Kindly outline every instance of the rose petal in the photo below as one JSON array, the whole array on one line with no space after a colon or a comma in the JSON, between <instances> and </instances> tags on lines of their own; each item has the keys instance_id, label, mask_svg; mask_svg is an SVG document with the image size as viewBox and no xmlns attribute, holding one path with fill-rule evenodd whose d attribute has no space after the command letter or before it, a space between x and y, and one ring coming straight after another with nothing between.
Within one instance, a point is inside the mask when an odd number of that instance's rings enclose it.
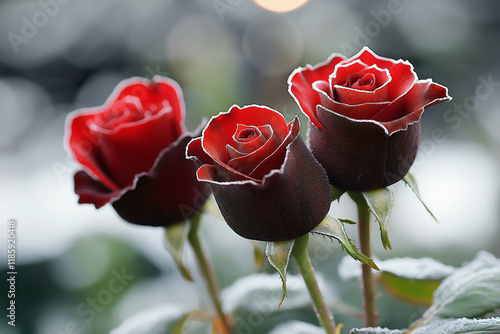
<instances>
[{"instance_id":1,"label":"rose petal","mask_svg":"<svg viewBox=\"0 0 500 334\"><path fill-rule=\"evenodd\" d=\"M197 172L197 176L198 180L208 182L214 181L215 182L240 181L251 180L256 182L260 181L251 178L227 166L219 164L219 163L211 158L202 148L202 138L198 138L191 141L187 147L186 152L186 157L194 161L199 168Z\"/></svg>"},{"instance_id":2,"label":"rose petal","mask_svg":"<svg viewBox=\"0 0 500 334\"><path fill-rule=\"evenodd\" d=\"M244 174L254 178L260 179L251 173L267 158L269 154L275 151L280 145L277 138L273 134L263 145L254 151L250 153L230 160L227 164L227 166Z\"/></svg>"},{"instance_id":3,"label":"rose petal","mask_svg":"<svg viewBox=\"0 0 500 334\"><path fill-rule=\"evenodd\" d=\"M229 226L238 234L249 239L268 241L280 241L294 239L307 233L319 224L326 215L330 206L330 187L323 169L310 153L298 135L287 147L287 153L280 170L275 170L265 177L263 184L250 181L244 182L214 182L210 183L221 212ZM204 173L215 173L215 168L206 168Z\"/></svg>"},{"instance_id":4,"label":"rose petal","mask_svg":"<svg viewBox=\"0 0 500 334\"><path fill-rule=\"evenodd\" d=\"M197 137L199 138L192 139L188 144L186 148L186 153L185 151L186 158L193 160L195 163L199 165L211 163L212 161L211 157L206 154L201 145L201 137Z\"/></svg>"},{"instance_id":5,"label":"rose petal","mask_svg":"<svg viewBox=\"0 0 500 334\"><path fill-rule=\"evenodd\" d=\"M300 124L299 120L296 115L289 125L289 132L287 136L283 142L277 147L275 151L271 153L256 166L248 175L256 179L261 180L273 170L280 168L283 161L284 161L286 153L286 147L299 135L300 131Z\"/></svg>"},{"instance_id":6,"label":"rose petal","mask_svg":"<svg viewBox=\"0 0 500 334\"><path fill-rule=\"evenodd\" d=\"M324 126L326 131L311 125L308 132L309 145L314 155L326 170L331 184L347 190L364 191L385 187L400 180L405 176L414 160L417 152L420 138L420 121L409 125L407 131L402 131L389 136L381 123L371 120L362 121L346 117L327 109L322 106L318 106L318 118Z\"/></svg>"},{"instance_id":7,"label":"rose petal","mask_svg":"<svg viewBox=\"0 0 500 334\"><path fill-rule=\"evenodd\" d=\"M167 226L178 222L185 221L201 210L211 192L207 184L196 180L196 166L194 162L185 158L186 146L191 139L201 133L201 128L198 134L185 134L170 146L162 151L150 172L139 176L133 188L128 190L118 199L113 202L113 206L120 216L127 221L135 224L155 226Z\"/></svg>"},{"instance_id":8,"label":"rose petal","mask_svg":"<svg viewBox=\"0 0 500 334\"><path fill-rule=\"evenodd\" d=\"M101 112L94 109L88 109L75 112L68 115L66 123L66 136L67 150L93 177L101 182L108 188L116 191L121 188L109 177L108 169L103 160L101 151L99 146L102 142L102 136L89 128L88 123L93 121L97 112Z\"/></svg>"},{"instance_id":9,"label":"rose petal","mask_svg":"<svg viewBox=\"0 0 500 334\"><path fill-rule=\"evenodd\" d=\"M319 85L319 82L313 85L313 87L320 95L320 105L321 105L328 109L348 117L361 120L366 119L370 119L382 109L386 106L390 104L390 102L381 102L367 103L352 105L347 104L338 102L334 100L326 92L318 87L324 88L324 82ZM323 126L318 128L324 128Z\"/></svg>"},{"instance_id":10,"label":"rose petal","mask_svg":"<svg viewBox=\"0 0 500 334\"><path fill-rule=\"evenodd\" d=\"M74 175L75 191L76 194L79 195L79 199L78 203L94 204L97 209L103 206L112 200L111 199L120 195L120 190L112 190L105 185L101 182L97 181L84 171L79 171Z\"/></svg>"},{"instance_id":11,"label":"rose petal","mask_svg":"<svg viewBox=\"0 0 500 334\"><path fill-rule=\"evenodd\" d=\"M387 58L376 55L372 50L365 46L358 54L348 60L354 59L359 60L365 64L370 65L376 65L382 69L387 69L393 79L387 84L387 100L393 100L395 99L409 90L418 78L413 69L413 65L406 61Z\"/></svg>"},{"instance_id":12,"label":"rose petal","mask_svg":"<svg viewBox=\"0 0 500 334\"><path fill-rule=\"evenodd\" d=\"M122 82L117 88L119 92L117 95L112 101L118 101L128 96L134 96L139 97L143 108L150 111L157 112L166 107L165 102L167 101L169 106L172 110L172 121L175 126L175 130L178 136L185 132L184 124L185 108L182 91L179 85L173 80L159 76L154 76L150 83L147 79L137 78L133 78ZM168 96L168 100L164 99Z\"/></svg>"},{"instance_id":13,"label":"rose petal","mask_svg":"<svg viewBox=\"0 0 500 334\"><path fill-rule=\"evenodd\" d=\"M123 127L111 132L106 131L101 133L102 141L100 148L104 163L107 167L110 177L122 188L131 185L136 174L148 171L152 167L160 152L174 142L178 137L169 112L164 111L150 117L144 122L136 122L135 126L131 127Z\"/></svg>"},{"instance_id":14,"label":"rose petal","mask_svg":"<svg viewBox=\"0 0 500 334\"><path fill-rule=\"evenodd\" d=\"M159 150L156 149L157 153L181 135L185 130L183 124L185 110L181 89L177 83L171 79L155 76L151 82L142 78L133 78L122 81L114 90L104 105L99 107L76 110L67 117L67 128L65 141L68 152L94 177L102 182L111 189L117 190L129 185L133 178L133 174L137 171L148 171L155 159L149 159L150 165L145 167L146 163L138 163L142 166L129 167L127 161L121 163L124 157L119 157L120 162L106 157L102 150L102 144L117 131L123 128L129 128L137 126L144 127L143 123L150 122L148 117L135 122L117 125L112 130L99 127L99 121L105 113L111 112L114 104L123 104L122 100L128 97L135 97L146 98L142 103L142 108L150 108L154 105L156 110L160 104L164 106L165 96L169 97L169 108L162 111L170 116L170 130L167 134L168 138L162 142L171 141ZM123 132L119 137L119 141L123 139ZM119 148L121 152L126 152L126 149ZM165 134L165 128L159 132ZM146 97L147 92L152 96ZM109 146L115 145L111 142Z\"/></svg>"},{"instance_id":15,"label":"rose petal","mask_svg":"<svg viewBox=\"0 0 500 334\"><path fill-rule=\"evenodd\" d=\"M226 149L228 152L230 160L236 158L242 157L254 151L259 147L265 144L270 137L273 136L273 131L270 125L257 127L255 128L263 135L255 138L252 142L238 142L233 134L233 139L236 143L237 146L239 146L240 150L236 149L232 146L228 144L226 145ZM237 126L239 127L244 125L238 124ZM243 148L250 145L251 147ZM251 145L255 145L253 148ZM243 152L247 150L249 152Z\"/></svg>"},{"instance_id":16,"label":"rose petal","mask_svg":"<svg viewBox=\"0 0 500 334\"><path fill-rule=\"evenodd\" d=\"M239 151L230 145L228 143L226 146L227 153L228 151L229 159L231 160L235 158L241 157L246 155L246 154Z\"/></svg>"},{"instance_id":17,"label":"rose petal","mask_svg":"<svg viewBox=\"0 0 500 334\"><path fill-rule=\"evenodd\" d=\"M309 65L295 69L288 78L288 90L298 105L301 110L316 126L320 128L322 127L316 117L316 105L320 103L320 96L316 91L311 89L313 83L321 80L323 81L327 81L330 74L333 73L335 66L346 59L343 55L333 53L326 61L313 66Z\"/></svg>"},{"instance_id":18,"label":"rose petal","mask_svg":"<svg viewBox=\"0 0 500 334\"><path fill-rule=\"evenodd\" d=\"M253 126L249 126L241 124L237 124L236 132L233 136L233 140L235 144L238 151L242 153L250 153L254 151L266 143L266 142L271 135L272 129L270 134L268 130L267 137L263 134L259 127Z\"/></svg>"},{"instance_id":19,"label":"rose petal","mask_svg":"<svg viewBox=\"0 0 500 334\"><path fill-rule=\"evenodd\" d=\"M227 112L218 114L218 116L212 117L203 133L203 137L202 144L204 151L221 164L227 164L230 158L226 148L227 144L231 145L233 142L233 134L235 133L237 125L244 119L247 124L251 124L258 127L260 126L271 125L279 142L283 141L284 138L288 132L287 124L283 116L276 112L271 112L267 109L253 105L240 108L234 104Z\"/></svg>"},{"instance_id":20,"label":"rose petal","mask_svg":"<svg viewBox=\"0 0 500 334\"><path fill-rule=\"evenodd\" d=\"M256 179L237 170L228 165L222 164L215 160L211 166L215 168L217 174L212 174L213 180L219 182L242 181L248 181L261 182L261 180ZM206 165L200 167L201 170ZM202 177L198 178L203 181ZM207 181L209 180L204 180Z\"/></svg>"},{"instance_id":21,"label":"rose petal","mask_svg":"<svg viewBox=\"0 0 500 334\"><path fill-rule=\"evenodd\" d=\"M375 65L369 66L357 60L352 62L339 64L335 69L329 79L330 91L334 100L340 103L352 105L367 103L388 101L388 91L387 86L391 80L390 74L386 69L382 69ZM353 74L371 74L375 78L374 83L374 89L368 90L360 87L356 88L350 86L346 87L345 84L347 81Z\"/></svg>"},{"instance_id":22,"label":"rose petal","mask_svg":"<svg viewBox=\"0 0 500 334\"><path fill-rule=\"evenodd\" d=\"M359 75L351 75L348 80L343 86L345 87L349 87L355 89L372 91L376 89L377 87L377 79L374 74L370 73L363 73L365 74L360 73Z\"/></svg>"},{"instance_id":23,"label":"rose petal","mask_svg":"<svg viewBox=\"0 0 500 334\"><path fill-rule=\"evenodd\" d=\"M389 134L406 129L407 125L420 120L420 118L425 108L441 102L449 101L452 99L448 94L447 88L428 79L417 81L407 94L402 96L380 111L372 118L380 122L384 122L383 125L387 130Z\"/></svg>"}]
</instances>

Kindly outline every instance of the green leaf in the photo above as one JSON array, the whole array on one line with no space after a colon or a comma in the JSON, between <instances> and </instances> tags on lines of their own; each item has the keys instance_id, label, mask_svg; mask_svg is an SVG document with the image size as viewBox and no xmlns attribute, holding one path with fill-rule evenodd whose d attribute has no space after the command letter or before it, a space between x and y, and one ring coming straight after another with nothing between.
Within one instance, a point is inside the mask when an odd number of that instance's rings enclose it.
<instances>
[{"instance_id":1,"label":"green leaf","mask_svg":"<svg viewBox=\"0 0 500 334\"><path fill-rule=\"evenodd\" d=\"M355 329L351 330L350 334L404 334L430 334L449 333L458 334L475 333L479 334L494 333L499 333L500 329L500 318L496 317L495 318L479 319L470 319L466 318L452 319L440 319L438 318L414 330L406 331L404 332L398 329L394 330L379 327L375 328L369 328Z\"/></svg>"},{"instance_id":2,"label":"green leaf","mask_svg":"<svg viewBox=\"0 0 500 334\"><path fill-rule=\"evenodd\" d=\"M271 265L279 274L281 278L282 282L283 294L278 307L279 308L283 302L287 294L286 289L286 276L291 254L296 240L286 240L288 241L272 242L267 243L266 250L266 256L268 260Z\"/></svg>"},{"instance_id":3,"label":"green leaf","mask_svg":"<svg viewBox=\"0 0 500 334\"><path fill-rule=\"evenodd\" d=\"M384 188L375 190L361 193L366 201L369 208L376 218L379 223L380 227L382 243L385 249L392 249L388 236L387 227L388 221L393 207L394 201L394 196L391 190Z\"/></svg>"},{"instance_id":4,"label":"green leaf","mask_svg":"<svg viewBox=\"0 0 500 334\"><path fill-rule=\"evenodd\" d=\"M468 317L481 316L500 307L500 261L490 254L486 252L480 252L472 262L459 269L452 275L446 279L436 291L434 297L434 305L425 313L423 317L431 315L438 315L442 317Z\"/></svg>"},{"instance_id":5,"label":"green leaf","mask_svg":"<svg viewBox=\"0 0 500 334\"><path fill-rule=\"evenodd\" d=\"M408 333L423 333L416 330L423 327L436 319L441 318L450 318L473 317L482 316L500 307L500 261L490 254L486 252L480 252L473 261L458 269L454 273L444 280L434 293L433 305L425 312L420 320L412 327Z\"/></svg>"},{"instance_id":6,"label":"green leaf","mask_svg":"<svg viewBox=\"0 0 500 334\"><path fill-rule=\"evenodd\" d=\"M127 319L121 324L110 332L110 334L137 334L141 333L156 334L170 333L175 334L182 334L182 328L189 317L189 312L178 306L166 305L153 309L143 311Z\"/></svg>"},{"instance_id":7,"label":"green leaf","mask_svg":"<svg viewBox=\"0 0 500 334\"><path fill-rule=\"evenodd\" d=\"M435 216L423 200L420 194L416 180L414 176L409 172L408 172L404 178L403 179L403 180L411 189L428 212L437 223L439 223L439 222Z\"/></svg>"},{"instance_id":8,"label":"green leaf","mask_svg":"<svg viewBox=\"0 0 500 334\"><path fill-rule=\"evenodd\" d=\"M224 302L225 309L233 314L250 313L254 313L262 314L265 318L278 313L276 304L282 296L283 290L282 284L277 280L275 275L264 273L259 273L242 277L237 280L230 286L223 290L221 296ZM287 294L287 302L280 307L279 313L282 314L287 311L295 311L299 310L303 313L304 309L310 310L310 300L308 291L302 277L295 275L290 275L287 279L288 283Z\"/></svg>"},{"instance_id":9,"label":"green leaf","mask_svg":"<svg viewBox=\"0 0 500 334\"><path fill-rule=\"evenodd\" d=\"M434 292L444 279L452 274L456 269L438 262L430 258L413 259L411 258L398 258L378 262L381 269L379 280L384 288L393 296L408 302L428 307L432 304Z\"/></svg>"},{"instance_id":10,"label":"green leaf","mask_svg":"<svg viewBox=\"0 0 500 334\"><path fill-rule=\"evenodd\" d=\"M409 280L386 272L382 272L380 278L380 282L388 293L393 296L404 301L415 304L428 307L432 304L433 294L442 281L438 280Z\"/></svg>"},{"instance_id":11,"label":"green leaf","mask_svg":"<svg viewBox=\"0 0 500 334\"><path fill-rule=\"evenodd\" d=\"M479 333L483 334L488 333L500 333L500 318L496 317L495 318L477 319L460 318L458 319L436 319L433 321L426 324L411 332L413 334L445 333L463 334L468 333Z\"/></svg>"},{"instance_id":12,"label":"green leaf","mask_svg":"<svg viewBox=\"0 0 500 334\"><path fill-rule=\"evenodd\" d=\"M351 241L348 237L343 225L338 219L328 216L326 216L324 220L314 229L310 232L314 234L319 234L325 236L336 239L340 242L350 256L351 256L355 259L364 263L377 270L379 269L376 264L369 258L362 253L353 245Z\"/></svg>"},{"instance_id":13,"label":"green leaf","mask_svg":"<svg viewBox=\"0 0 500 334\"><path fill-rule=\"evenodd\" d=\"M345 193L345 190L335 186L331 185L332 196L331 199L332 202L336 200L339 200L341 196Z\"/></svg>"},{"instance_id":14,"label":"green leaf","mask_svg":"<svg viewBox=\"0 0 500 334\"><path fill-rule=\"evenodd\" d=\"M398 329L392 329L377 327L372 327L368 328L352 329L349 334L403 334L404 332Z\"/></svg>"},{"instance_id":15,"label":"green leaf","mask_svg":"<svg viewBox=\"0 0 500 334\"><path fill-rule=\"evenodd\" d=\"M182 222L165 227L165 236L164 241L165 247L172 257L182 276L189 281L194 281L189 271L185 266L183 262L184 247L187 237L188 231L190 227L188 223Z\"/></svg>"}]
</instances>

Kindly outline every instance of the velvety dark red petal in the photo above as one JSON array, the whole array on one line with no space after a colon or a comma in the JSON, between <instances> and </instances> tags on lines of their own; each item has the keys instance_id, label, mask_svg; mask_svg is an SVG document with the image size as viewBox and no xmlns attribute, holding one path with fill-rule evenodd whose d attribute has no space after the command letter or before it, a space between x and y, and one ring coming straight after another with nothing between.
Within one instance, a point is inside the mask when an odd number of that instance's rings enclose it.
<instances>
[{"instance_id":1,"label":"velvety dark red petal","mask_svg":"<svg viewBox=\"0 0 500 334\"><path fill-rule=\"evenodd\" d=\"M167 226L188 219L200 211L211 192L206 183L200 182L196 179L196 167L194 162L185 158L186 145L194 137L191 135L185 135L172 145L161 152L160 156L151 172L140 176L137 180L134 188L127 191L118 199L113 202L113 206L120 216L127 221L135 224L155 226Z\"/></svg>"},{"instance_id":2,"label":"velvety dark red petal","mask_svg":"<svg viewBox=\"0 0 500 334\"><path fill-rule=\"evenodd\" d=\"M102 183L94 179L84 171L79 171L74 175L75 191L76 194L79 195L79 203L93 204L97 208L101 207L108 203L111 199L116 197L120 195L120 190L112 190Z\"/></svg>"},{"instance_id":3,"label":"velvety dark red petal","mask_svg":"<svg viewBox=\"0 0 500 334\"><path fill-rule=\"evenodd\" d=\"M299 67L292 72L288 79L288 90L302 111L317 127L322 128L316 117L316 105L320 103L320 96L312 87L313 83L317 81L328 81L328 77L333 73L335 66L346 59L343 55L336 54L332 54L326 61L315 66L308 65L305 67Z\"/></svg>"},{"instance_id":4,"label":"velvety dark red petal","mask_svg":"<svg viewBox=\"0 0 500 334\"><path fill-rule=\"evenodd\" d=\"M388 96L387 100L393 100L408 91L413 85L418 78L413 69L413 67L409 62L401 60L396 60L379 56L375 54L372 50L365 46L359 53L351 58L349 59L358 59L368 65L376 65L380 68L388 70L392 78L387 87Z\"/></svg>"},{"instance_id":5,"label":"velvety dark red petal","mask_svg":"<svg viewBox=\"0 0 500 334\"><path fill-rule=\"evenodd\" d=\"M446 87L433 82L430 80L418 80L415 84L408 92L377 113L372 119L383 123L389 134L397 131L406 129L407 124L410 124L419 120L423 112L424 108L429 107L435 104L451 100Z\"/></svg>"},{"instance_id":6,"label":"velvety dark red petal","mask_svg":"<svg viewBox=\"0 0 500 334\"><path fill-rule=\"evenodd\" d=\"M221 212L229 226L238 234L245 238L266 241L280 241L298 238L314 229L325 218L330 206L330 188L324 170L308 150L298 135L294 141L289 144L286 158L280 170L275 170L264 178L264 183L250 182L209 182ZM206 168L205 173L215 172L215 168Z\"/></svg>"},{"instance_id":7,"label":"velvety dark red petal","mask_svg":"<svg viewBox=\"0 0 500 334\"><path fill-rule=\"evenodd\" d=\"M416 156L420 139L420 122L409 124L407 130L388 135L385 129L380 123L371 120L363 121L352 119L326 109L322 106L318 106L318 118L326 130L316 128L312 123L308 133L309 145L314 155L326 170L331 184L347 190L366 191L385 187L400 180L406 175Z\"/></svg>"},{"instance_id":8,"label":"velvety dark red petal","mask_svg":"<svg viewBox=\"0 0 500 334\"><path fill-rule=\"evenodd\" d=\"M320 95L320 104L326 108L345 116L355 119L361 120L370 119L386 106L390 104L390 102L381 102L367 103L352 105L347 104L338 102L331 98L328 93L323 90L318 88L318 85L313 85ZM324 89L324 81L322 85Z\"/></svg>"},{"instance_id":9,"label":"velvety dark red petal","mask_svg":"<svg viewBox=\"0 0 500 334\"><path fill-rule=\"evenodd\" d=\"M233 134L236 132L237 124L244 124L258 126L271 125L275 135L279 142L283 141L288 133L287 125L283 116L279 113L271 109L258 106L246 106L242 108L234 105L225 113L221 113L217 116L212 118L203 133L203 137L202 144L204 151L214 159L218 161L222 164L227 164L230 158L226 148L226 144L233 145Z\"/></svg>"}]
</instances>

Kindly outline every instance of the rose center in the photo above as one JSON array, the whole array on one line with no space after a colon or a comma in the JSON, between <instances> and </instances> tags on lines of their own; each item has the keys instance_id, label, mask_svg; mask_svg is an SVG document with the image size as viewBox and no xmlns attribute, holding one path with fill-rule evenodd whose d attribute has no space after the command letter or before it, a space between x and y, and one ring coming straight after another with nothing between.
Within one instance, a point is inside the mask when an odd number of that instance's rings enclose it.
<instances>
[{"instance_id":1,"label":"rose center","mask_svg":"<svg viewBox=\"0 0 500 334\"><path fill-rule=\"evenodd\" d=\"M233 169L248 176L252 176L262 162L279 147L280 144L274 133L272 126L268 124L259 126L237 124L236 129L232 137L232 144L227 144L226 149L229 159L226 164Z\"/></svg>"},{"instance_id":2,"label":"rose center","mask_svg":"<svg viewBox=\"0 0 500 334\"><path fill-rule=\"evenodd\" d=\"M249 153L254 151L260 147L265 144L269 136L269 133L266 137L266 130L255 126L251 126L238 124L236 130L233 136L233 138L236 148L239 152L244 154Z\"/></svg>"},{"instance_id":3,"label":"rose center","mask_svg":"<svg viewBox=\"0 0 500 334\"><path fill-rule=\"evenodd\" d=\"M252 137L258 136L257 132L252 128L247 128L245 129L244 129L237 134L236 139L239 141L250 141L254 138Z\"/></svg>"},{"instance_id":4,"label":"rose center","mask_svg":"<svg viewBox=\"0 0 500 334\"><path fill-rule=\"evenodd\" d=\"M343 85L344 87L348 87L361 90L374 90L376 87L376 78L374 74L370 73L355 73L349 75Z\"/></svg>"}]
</instances>

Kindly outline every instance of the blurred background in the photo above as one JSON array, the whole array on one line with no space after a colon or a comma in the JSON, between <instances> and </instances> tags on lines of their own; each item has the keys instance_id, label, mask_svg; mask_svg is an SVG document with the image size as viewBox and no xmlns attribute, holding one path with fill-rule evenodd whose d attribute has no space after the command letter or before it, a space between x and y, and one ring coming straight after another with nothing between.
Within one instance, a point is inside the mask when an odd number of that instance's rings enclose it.
<instances>
[{"instance_id":1,"label":"blurred background","mask_svg":"<svg viewBox=\"0 0 500 334\"><path fill-rule=\"evenodd\" d=\"M150 78L157 74L173 78L182 86L187 108L187 128L193 130L202 119L226 110L233 104L264 104L282 112L289 121L300 111L287 91L287 76L297 67L324 61L333 51L351 57L365 44L382 56L411 61L420 79L430 78L448 87L454 101L429 108L423 115L421 149L412 170L419 183L422 195L441 223L436 224L410 190L401 183L391 187L395 193L395 205L388 229L393 251L384 251L378 237L378 227L373 224L374 253L381 259L397 257L430 257L457 267L483 249L500 256L499 230L500 106L500 2L489 0L440 0L339 1L319 0L143 0L0 0L0 174L1 268L6 272L7 220L17 220L16 327L8 326L2 311L1 333L107 333L135 313L162 305L173 305L174 309L194 309L207 304L202 284L183 282L162 244L162 229L136 226L123 222L109 205L97 210L92 205L78 205L72 177L78 166L64 150L63 141L66 115L74 109L102 105L119 81L134 76ZM203 238L215 262L222 288L254 272L252 245L237 236L220 220L207 214L203 219ZM316 265L333 294L360 312L359 283L341 282L335 266L345 254L335 241L333 251ZM394 328L407 326L424 310L384 296L379 298L381 325ZM355 219L355 207L347 196L332 205L332 216ZM131 278L120 293L102 296L111 278L124 271ZM241 333L267 333L281 318L267 315L261 325ZM341 314L336 318L348 328L362 324L353 314ZM309 305L299 313L302 320L316 323ZM5 311L7 287L2 277L1 308ZM189 251L185 260L197 275L195 264ZM194 321L187 333L200 330ZM355 229L348 230L351 239L356 239ZM305 130L306 117L300 116ZM263 271L274 273L267 265ZM277 307L279 297L272 300Z\"/></svg>"}]
</instances>

